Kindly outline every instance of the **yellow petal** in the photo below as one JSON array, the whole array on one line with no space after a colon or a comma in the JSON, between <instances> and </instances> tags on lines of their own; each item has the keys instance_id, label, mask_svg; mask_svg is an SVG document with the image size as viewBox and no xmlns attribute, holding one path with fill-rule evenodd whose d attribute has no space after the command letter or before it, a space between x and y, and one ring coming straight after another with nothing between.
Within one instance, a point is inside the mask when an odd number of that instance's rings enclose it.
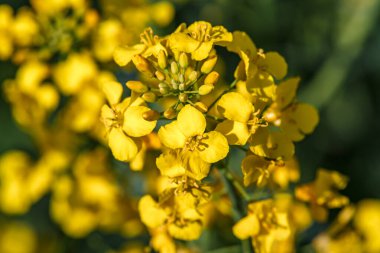
<instances>
[{"instance_id":1,"label":"yellow petal","mask_svg":"<svg viewBox=\"0 0 380 253\"><path fill-rule=\"evenodd\" d=\"M224 120L224 121L218 124L215 130L221 133L226 137L229 144L232 145L245 145L250 136L250 133L246 124L244 123L239 122L230 120Z\"/></svg>"},{"instance_id":2,"label":"yellow petal","mask_svg":"<svg viewBox=\"0 0 380 253\"><path fill-rule=\"evenodd\" d=\"M209 163L214 163L226 157L229 151L229 146L226 138L220 133L216 131L211 131L203 135L203 140L202 138L201 143L198 148L200 155L201 159Z\"/></svg>"},{"instance_id":3,"label":"yellow petal","mask_svg":"<svg viewBox=\"0 0 380 253\"><path fill-rule=\"evenodd\" d=\"M255 154L259 156L271 158L273 159L282 158L286 160L291 158L294 154L294 145L289 137L282 132L271 132L266 128L259 128L256 132L252 137L252 141L251 143L250 150Z\"/></svg>"},{"instance_id":4,"label":"yellow petal","mask_svg":"<svg viewBox=\"0 0 380 253\"><path fill-rule=\"evenodd\" d=\"M206 126L206 120L202 113L198 110L190 105L185 105L178 114L177 119L177 123L180 130L186 137L190 137L203 134L205 130Z\"/></svg>"},{"instance_id":5,"label":"yellow petal","mask_svg":"<svg viewBox=\"0 0 380 253\"><path fill-rule=\"evenodd\" d=\"M149 107L141 106L132 106L128 107L124 114L123 130L130 136L135 137L140 137L148 134L152 132L156 125L157 121L148 121L143 118L143 114L151 109L147 108Z\"/></svg>"},{"instance_id":6,"label":"yellow petal","mask_svg":"<svg viewBox=\"0 0 380 253\"><path fill-rule=\"evenodd\" d=\"M156 164L158 168L163 176L167 176L173 178L185 175L186 171L185 167L184 167L180 158L178 154L173 150L169 150L159 156L156 160Z\"/></svg>"},{"instance_id":7,"label":"yellow petal","mask_svg":"<svg viewBox=\"0 0 380 253\"><path fill-rule=\"evenodd\" d=\"M125 46L121 46L115 49L113 56L114 59L116 63L120 66L124 66L128 64L132 59L134 56L141 53L145 50L146 46L142 44L138 44L132 47Z\"/></svg>"},{"instance_id":8,"label":"yellow petal","mask_svg":"<svg viewBox=\"0 0 380 253\"><path fill-rule=\"evenodd\" d=\"M228 31L225 27L221 26L213 26L212 29L211 42L212 40L215 44L219 45L219 43L226 42L230 42L233 40L233 36L232 33L228 32Z\"/></svg>"},{"instance_id":9,"label":"yellow petal","mask_svg":"<svg viewBox=\"0 0 380 253\"><path fill-rule=\"evenodd\" d=\"M248 121L250 117L254 110L253 106L248 99L247 99L242 95L240 93L234 92L230 92L222 96L218 102L217 107L218 111L226 118L230 120L236 121L244 123Z\"/></svg>"},{"instance_id":10,"label":"yellow petal","mask_svg":"<svg viewBox=\"0 0 380 253\"><path fill-rule=\"evenodd\" d=\"M167 216L164 210L160 208L158 204L156 202L151 196L147 195L145 195L140 199L138 207L142 222L146 225L151 228L155 228L163 224L166 220Z\"/></svg>"},{"instance_id":11,"label":"yellow petal","mask_svg":"<svg viewBox=\"0 0 380 253\"><path fill-rule=\"evenodd\" d=\"M286 62L282 56L276 52L267 52L264 61L264 63L267 67L267 71L271 74L278 80L279 80L285 77L287 73L287 69L288 67Z\"/></svg>"},{"instance_id":12,"label":"yellow petal","mask_svg":"<svg viewBox=\"0 0 380 253\"><path fill-rule=\"evenodd\" d=\"M170 223L169 226L169 232L171 236L177 239L190 241L191 240L195 240L199 238L202 232L202 226L200 222L198 221L190 221L188 222L187 222L183 225L179 226L174 223Z\"/></svg>"},{"instance_id":13,"label":"yellow petal","mask_svg":"<svg viewBox=\"0 0 380 253\"><path fill-rule=\"evenodd\" d=\"M249 186L250 184L255 183L259 186L261 186L265 184L269 176L268 165L269 167L269 162L262 158L258 156L254 155L248 155L248 156L244 158L242 162L241 167L243 174L244 184L245 186Z\"/></svg>"},{"instance_id":14,"label":"yellow petal","mask_svg":"<svg viewBox=\"0 0 380 253\"><path fill-rule=\"evenodd\" d=\"M186 173L188 176L193 178L197 180L201 180L207 176L209 172L210 168L210 164L201 159L198 152L188 152L182 156L182 160L186 165Z\"/></svg>"},{"instance_id":15,"label":"yellow petal","mask_svg":"<svg viewBox=\"0 0 380 253\"><path fill-rule=\"evenodd\" d=\"M112 152L113 156L117 159L121 161L125 161L125 162L129 161L135 157L138 151L138 148L135 142L124 134L121 129L116 128L112 128L111 132L109 134L108 139L108 144Z\"/></svg>"},{"instance_id":16,"label":"yellow petal","mask_svg":"<svg viewBox=\"0 0 380 253\"><path fill-rule=\"evenodd\" d=\"M249 214L249 215L243 218L239 221L233 227L233 232L235 236L241 240L244 240L249 238L250 237L257 235L260 229L260 224L258 219L256 215L254 214Z\"/></svg>"},{"instance_id":17,"label":"yellow petal","mask_svg":"<svg viewBox=\"0 0 380 253\"><path fill-rule=\"evenodd\" d=\"M177 121L174 121L161 127L158 132L158 135L162 143L167 147L172 149L183 148L185 144L186 138L179 128L178 125Z\"/></svg>"},{"instance_id":18,"label":"yellow petal","mask_svg":"<svg viewBox=\"0 0 380 253\"><path fill-rule=\"evenodd\" d=\"M275 94L275 100L281 109L285 107L290 104L293 100L295 98L297 89L299 84L300 78L296 77L298 78L290 78L285 81L282 82L277 86Z\"/></svg>"},{"instance_id":19,"label":"yellow petal","mask_svg":"<svg viewBox=\"0 0 380 253\"><path fill-rule=\"evenodd\" d=\"M184 33L177 32L170 35L169 38L168 43L169 41L169 47L174 51L179 51L188 53L192 53L194 51L199 47L200 43L200 42L192 38L186 34Z\"/></svg>"},{"instance_id":20,"label":"yellow petal","mask_svg":"<svg viewBox=\"0 0 380 253\"><path fill-rule=\"evenodd\" d=\"M281 127L284 131L291 139L295 141L299 141L303 139L305 134L309 134L309 133L313 132L319 121L319 117L318 112L313 106L303 103L299 103L292 106L287 109L283 114L283 118L281 122Z\"/></svg>"},{"instance_id":21,"label":"yellow petal","mask_svg":"<svg viewBox=\"0 0 380 253\"><path fill-rule=\"evenodd\" d=\"M213 46L213 43L210 41L206 42L202 42L199 46L195 51L192 51L192 59L197 60L195 61L200 61L205 59L208 57Z\"/></svg>"},{"instance_id":22,"label":"yellow petal","mask_svg":"<svg viewBox=\"0 0 380 253\"><path fill-rule=\"evenodd\" d=\"M111 82L107 82L103 83L102 88L103 91L110 105L113 105L117 103L121 100L121 97L123 92L123 88L121 84L115 81L109 81Z\"/></svg>"},{"instance_id":23,"label":"yellow petal","mask_svg":"<svg viewBox=\"0 0 380 253\"><path fill-rule=\"evenodd\" d=\"M253 42L249 36L244 32L239 31L235 31L234 33L233 31L233 38L232 42L228 43L226 43L227 45L227 49L232 52L239 54L241 53L239 52L246 52L244 53L250 57L256 55L257 51L255 44Z\"/></svg>"}]
</instances>

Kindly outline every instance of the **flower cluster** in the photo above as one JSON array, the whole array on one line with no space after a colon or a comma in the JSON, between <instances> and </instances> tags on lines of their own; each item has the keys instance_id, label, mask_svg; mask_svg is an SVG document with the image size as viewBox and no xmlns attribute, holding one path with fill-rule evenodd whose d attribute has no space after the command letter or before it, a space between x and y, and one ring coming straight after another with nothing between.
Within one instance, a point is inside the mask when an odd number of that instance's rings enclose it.
<instances>
[{"instance_id":1,"label":"flower cluster","mask_svg":"<svg viewBox=\"0 0 380 253\"><path fill-rule=\"evenodd\" d=\"M20 8L15 14L8 5L0 5L0 60L11 60L17 67L15 76L4 82L3 89L14 119L32 139L37 151L30 154L20 150L9 151L0 156L0 212L11 216L24 214L45 197L49 199L49 215L67 236L81 239L98 230L115 233L138 243L129 245L124 252L146 252L144 233L150 233L149 247L158 252L200 252L189 241L198 240L206 230L219 230L233 238L232 243L241 242L246 252L294 252L296 239L314 222L327 222L330 209L345 207L331 227L314 239L313 244L317 252L342 252L336 249L351 239L357 251L376 252L380 249L376 224L365 221L367 216L379 219L377 202L363 202L354 210L347 198L338 192L346 187L348 179L337 171L318 169L315 181L297 186L301 172L294 146L314 131L319 121L318 109L297 99L297 90L301 81L299 77L289 77L287 63L279 53L258 48L247 34L241 31L230 32L224 26L214 26L203 20L189 25L181 24L171 35L159 36L146 24L153 22L159 26L170 24L174 14L174 7L168 2L158 1L153 4L143 1L55 1L31 0L30 7ZM26 224L6 221L0 235L0 252L33 252L40 250L36 232ZM223 54L230 54L238 62L230 74L223 66ZM17 244L22 239L28 247L13 251L9 245ZM114 62L124 69L115 68Z\"/></svg>"},{"instance_id":2,"label":"flower cluster","mask_svg":"<svg viewBox=\"0 0 380 253\"><path fill-rule=\"evenodd\" d=\"M296 195L299 200L311 203L311 210L291 195L282 193L290 190L289 185L298 181L300 174L295 154L294 142L300 141L314 130L319 120L317 110L311 105L297 101L296 92L300 81L298 77L285 78L287 74L287 65L283 57L275 52L266 52L257 48L246 33L238 31L231 33L221 26L214 26L201 20L188 26L182 24L172 34L162 37L154 34L150 27L141 34L141 43L117 48L114 53L115 62L122 67L132 63L140 74L142 80L125 82L130 97L122 98L124 92L121 84L116 82L105 83L102 87L109 103L102 108L102 120L108 131L108 144L115 158L125 162L133 161L143 149L144 138L156 132L162 145L161 153L156 159L156 165L165 183L151 194L158 194L157 200L151 195L145 195L140 199L139 208L141 219L148 228L152 236L151 244L154 249L163 252L174 252L176 247L173 239L188 240L198 239L208 222L208 207L216 204L211 197L220 194L219 183L224 180L232 187L232 195L228 195L231 202L241 199L246 204L247 216L239 220L246 212L240 208L235 218L237 222L232 231L240 239L252 238L252 244L257 252L277 252L281 248L286 248L285 252L293 251L295 235L309 226L319 209L327 215L326 208L337 208L348 204L347 198L339 196L334 190L344 188L346 179L338 173L320 170L317 182L297 188ZM218 51L223 48L240 56L240 61L234 73L235 80L229 86L223 85L225 79L217 69ZM241 161L242 180L237 179L229 160L235 150L244 152L245 156Z\"/></svg>"}]
</instances>

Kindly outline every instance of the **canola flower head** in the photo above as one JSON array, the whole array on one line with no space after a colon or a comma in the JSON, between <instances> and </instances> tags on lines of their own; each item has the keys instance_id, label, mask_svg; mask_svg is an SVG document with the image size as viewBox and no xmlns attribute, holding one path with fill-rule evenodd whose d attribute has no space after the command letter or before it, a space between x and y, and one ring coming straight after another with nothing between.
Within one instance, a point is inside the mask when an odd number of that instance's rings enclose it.
<instances>
[{"instance_id":1,"label":"canola flower head","mask_svg":"<svg viewBox=\"0 0 380 253\"><path fill-rule=\"evenodd\" d=\"M327 219L328 209L345 207L349 202L348 198L338 192L347 186L348 178L335 171L319 170L313 182L296 187L294 197L290 193L300 177L301 171L297 162L295 144L314 131L319 121L318 109L297 99L297 90L300 84L300 77L288 77L288 66L283 56L278 53L258 48L247 33L240 31L228 31L224 26L215 26L205 21L197 21L190 25L182 24L170 34L158 37L151 27L143 29L151 19L159 25L168 24L174 15L173 5L164 1L149 4L144 1L134 1L133 7L124 7L131 2L101 2L105 9L107 19L91 8L90 1L51 1L31 0L31 7L14 12L6 5L0 5L0 59L12 59L16 64L21 64L14 79L8 80L4 86L7 99L10 103L17 122L29 130L41 150L39 159L32 159L22 151L13 151L0 156L0 211L10 214L23 214L46 193L51 192L50 215L66 234L75 238L85 237L96 230L115 231L131 238L139 236L146 227L151 237L150 247L159 252L191 252L176 240L192 241L199 239L206 228L221 217L228 220L228 232L240 240L249 240L256 252L293 252L297 236L315 220L322 221ZM350 209L340 216L337 228L333 227L316 244L328 249L351 239L359 246L373 252L379 249L375 225L364 220L368 216L377 221L378 202L360 204L356 213ZM120 176L110 165L111 156L133 171L141 174L149 191L139 199L130 199ZM121 83L106 65L113 59L121 67L134 66L137 78ZM231 75L226 74L219 66L223 55L218 53L220 47L239 57L240 61ZM356 225L335 243L336 231L341 231L352 219ZM33 233L21 228L20 235L33 247ZM238 152L243 152L238 161L231 158ZM234 80L227 86L226 76L233 76ZM358 237L359 233L365 236L365 240ZM96 142L96 147L86 144ZM7 232L0 232L0 238ZM110 149L109 155L104 146Z\"/></svg>"}]
</instances>

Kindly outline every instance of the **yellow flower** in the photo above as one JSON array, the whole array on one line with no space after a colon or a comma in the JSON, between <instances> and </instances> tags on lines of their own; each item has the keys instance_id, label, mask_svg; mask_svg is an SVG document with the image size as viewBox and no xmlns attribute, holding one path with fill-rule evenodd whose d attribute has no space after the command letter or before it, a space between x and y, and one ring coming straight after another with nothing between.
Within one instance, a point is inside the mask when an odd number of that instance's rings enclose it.
<instances>
[{"instance_id":1,"label":"yellow flower","mask_svg":"<svg viewBox=\"0 0 380 253\"><path fill-rule=\"evenodd\" d=\"M177 188L167 188L164 192L160 194L159 203L156 202L151 196L147 195L140 199L139 206L139 210L142 221L150 228L155 229L166 227L170 235L175 238L183 240L193 240L198 239L201 234L203 225L202 220L202 216L203 214L200 209L207 201L209 194L207 190L198 186L189 185L189 182L180 182L177 186Z\"/></svg>"},{"instance_id":2,"label":"yellow flower","mask_svg":"<svg viewBox=\"0 0 380 253\"><path fill-rule=\"evenodd\" d=\"M180 152L165 153L157 160L157 164L161 171L174 170L172 169L178 168L184 172L189 171L193 177L199 180L208 175L209 168L206 164L214 163L224 158L228 154L229 148L226 138L220 133L216 131L212 131L205 133L206 125L206 120L202 113L190 105L186 105L180 111L176 120L160 128L158 135L163 145L173 150L180 149ZM166 160L162 164L160 159ZM184 167L183 165L185 161L186 165ZM182 175L182 172L177 173Z\"/></svg>"},{"instance_id":3,"label":"yellow flower","mask_svg":"<svg viewBox=\"0 0 380 253\"><path fill-rule=\"evenodd\" d=\"M222 122L218 124L216 130L224 134L227 139L229 144L234 145L245 145L251 135L255 133L258 127L260 126L260 122L255 111L254 107L249 100L239 93L235 92L229 92L221 97L217 104L217 108L220 113L227 119Z\"/></svg>"},{"instance_id":4,"label":"yellow flower","mask_svg":"<svg viewBox=\"0 0 380 253\"><path fill-rule=\"evenodd\" d=\"M116 63L120 66L124 66L128 64L135 56L140 55L145 58L153 55L157 58L160 51L166 52L166 48L161 45L160 38L156 35L153 34L153 30L151 28L147 28L140 36L142 42L131 47L127 46L120 46L115 49L113 56Z\"/></svg>"},{"instance_id":5,"label":"yellow flower","mask_svg":"<svg viewBox=\"0 0 380 253\"><path fill-rule=\"evenodd\" d=\"M276 250L277 244L281 243L290 239L292 235L288 217L286 212L279 210L271 199L269 199L249 204L248 209L248 215L244 217L233 226L233 234L241 240L245 240L252 236L252 241L255 251L264 253L279 252Z\"/></svg>"},{"instance_id":6,"label":"yellow flower","mask_svg":"<svg viewBox=\"0 0 380 253\"><path fill-rule=\"evenodd\" d=\"M299 141L303 139L305 134L311 133L315 128L319 120L319 116L317 110L313 106L303 103L295 102L296 91L300 80L299 78L291 78L282 82L277 86L274 95L274 100L270 107L265 112L263 118L277 126L281 128L287 136L288 136L294 141Z\"/></svg>"},{"instance_id":7,"label":"yellow flower","mask_svg":"<svg viewBox=\"0 0 380 253\"><path fill-rule=\"evenodd\" d=\"M216 45L232 41L232 34L226 30L223 26L216 26L212 27L210 23L203 21L193 22L187 29L186 24L182 24L177 28L176 32L169 36L169 46L173 51L177 51L182 52L191 53L192 59L199 61L203 60L208 57L212 49L214 44Z\"/></svg>"},{"instance_id":8,"label":"yellow flower","mask_svg":"<svg viewBox=\"0 0 380 253\"><path fill-rule=\"evenodd\" d=\"M227 49L230 51L238 54L244 63L244 67L247 80L253 80L254 75L261 76L259 75L266 76L271 75L278 80L282 79L286 75L287 71L287 65L283 57L276 52L270 52L264 53L262 49L257 49L255 45L247 34L236 30L233 34L233 39L230 43L226 43Z\"/></svg>"},{"instance_id":9,"label":"yellow flower","mask_svg":"<svg viewBox=\"0 0 380 253\"><path fill-rule=\"evenodd\" d=\"M295 150L294 145L290 138L282 132L278 131L273 131L269 130L269 126L265 128L259 128L256 132L251 138L250 145L250 151L255 154L259 156L264 157L271 159L280 159L287 160L291 158L294 154Z\"/></svg>"},{"instance_id":10,"label":"yellow flower","mask_svg":"<svg viewBox=\"0 0 380 253\"><path fill-rule=\"evenodd\" d=\"M318 169L317 174L315 181L304 185L298 186L296 189L296 197L300 200L305 202L309 202L311 205L314 218L319 221L326 221L328 213L327 208L338 208L346 205L349 203L349 199L345 196L339 194L338 191L345 188L348 182L348 178L336 171L331 171L323 169Z\"/></svg>"},{"instance_id":11,"label":"yellow flower","mask_svg":"<svg viewBox=\"0 0 380 253\"><path fill-rule=\"evenodd\" d=\"M148 121L144 119L143 114L151 109L145 106L145 103L140 97L133 101L131 98L126 98L120 102L123 90L121 84L114 82L108 82L103 84L103 90L110 105L103 105L101 112L101 117L108 133L108 143L115 158L122 161L131 161L137 154L140 147L140 140L137 138L147 135L152 132L156 125L156 121Z\"/></svg>"},{"instance_id":12,"label":"yellow flower","mask_svg":"<svg viewBox=\"0 0 380 253\"><path fill-rule=\"evenodd\" d=\"M6 222L4 225L2 222L1 226L2 228L0 232L0 252L5 253L33 253L37 251L38 238L34 230L27 223L17 222Z\"/></svg>"},{"instance_id":13,"label":"yellow flower","mask_svg":"<svg viewBox=\"0 0 380 253\"><path fill-rule=\"evenodd\" d=\"M367 199L359 202L357 208L357 212L354 219L354 224L355 228L359 231L361 235L364 235L364 244L365 252L371 252L375 253L380 251L380 234L378 229L380 224L380 201L373 199Z\"/></svg>"}]
</instances>

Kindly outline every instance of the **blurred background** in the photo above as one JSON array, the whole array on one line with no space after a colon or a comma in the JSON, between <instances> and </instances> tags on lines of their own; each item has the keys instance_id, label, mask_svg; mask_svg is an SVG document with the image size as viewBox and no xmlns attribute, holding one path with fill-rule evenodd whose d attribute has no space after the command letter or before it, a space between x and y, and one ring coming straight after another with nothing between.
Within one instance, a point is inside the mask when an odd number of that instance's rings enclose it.
<instances>
[{"instance_id":1,"label":"blurred background","mask_svg":"<svg viewBox=\"0 0 380 253\"><path fill-rule=\"evenodd\" d=\"M320 110L320 122L315 132L295 147L301 164L301 183L313 180L316 169L320 167L339 171L350 178L348 186L343 192L354 202L367 198L380 198L380 37L380 0L313 0L307 1L295 0L173 0L175 14L173 22L165 28L157 29L162 34L172 31L182 22L191 23L197 20L209 21L214 25L221 24L231 31L242 30L249 34L258 48L262 48L266 51L277 51L285 57L289 66L289 76L300 76L302 80L298 95L300 101L311 103ZM19 149L33 152L33 141L20 129L12 118L10 108L2 94L0 98L0 154L12 149ZM32 208L30 215L25 218L34 224L51 223L39 214L48 210L47 199L43 199ZM76 244L76 246L67 246L68 250L61 252L93 252L97 249L102 252L102 242L95 233L88 241L95 243L92 249L83 249L80 242L69 239L67 245ZM0 62L0 82L15 75L17 67L10 62ZM28 1L14 0L1 0L0 4L10 4L16 9L21 6L28 5ZM226 68L231 70L238 59L230 55L226 60Z\"/></svg>"}]
</instances>

